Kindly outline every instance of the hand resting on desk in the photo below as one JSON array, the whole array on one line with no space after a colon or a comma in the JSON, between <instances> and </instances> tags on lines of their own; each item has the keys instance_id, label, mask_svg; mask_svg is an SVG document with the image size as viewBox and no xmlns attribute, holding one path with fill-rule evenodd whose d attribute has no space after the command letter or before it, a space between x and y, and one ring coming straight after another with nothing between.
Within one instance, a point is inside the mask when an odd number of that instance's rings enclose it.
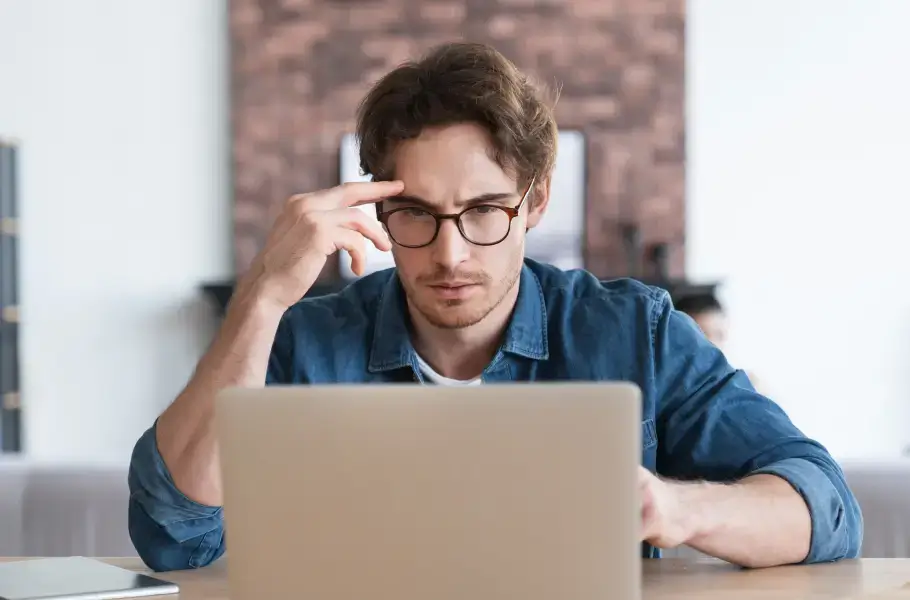
<instances>
[{"instance_id":1,"label":"hand resting on desk","mask_svg":"<svg viewBox=\"0 0 910 600\"><path fill-rule=\"evenodd\" d=\"M761 567L801 562L809 552L811 536L811 519L807 505L793 487L782 478L768 474L753 475L733 484L673 481L661 478L640 466L639 481L642 504L642 540L658 548L674 548L681 545L688 545L704 553L747 567Z\"/></svg>"}]
</instances>

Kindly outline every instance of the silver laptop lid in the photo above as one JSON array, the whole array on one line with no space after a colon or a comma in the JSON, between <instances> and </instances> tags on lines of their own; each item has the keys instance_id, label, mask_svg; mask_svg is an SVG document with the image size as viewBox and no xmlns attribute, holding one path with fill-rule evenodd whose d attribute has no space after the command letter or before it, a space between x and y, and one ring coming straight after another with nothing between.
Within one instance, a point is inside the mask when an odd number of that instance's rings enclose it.
<instances>
[{"instance_id":1,"label":"silver laptop lid","mask_svg":"<svg viewBox=\"0 0 910 600\"><path fill-rule=\"evenodd\" d=\"M444 387L413 385L276 387L226 390L216 401L224 489L231 592L234 599L309 597L323 600L375 598L452 600L470 598L524 600L638 598L640 577L639 512L636 477L641 455L640 394L635 386L623 384L556 383Z\"/></svg>"}]
</instances>

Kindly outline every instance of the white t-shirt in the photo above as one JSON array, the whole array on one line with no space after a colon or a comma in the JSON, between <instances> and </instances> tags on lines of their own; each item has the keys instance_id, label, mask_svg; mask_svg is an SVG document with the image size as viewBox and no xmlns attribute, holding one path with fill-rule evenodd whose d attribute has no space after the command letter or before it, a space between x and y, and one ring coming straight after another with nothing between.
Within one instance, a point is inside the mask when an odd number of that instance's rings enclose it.
<instances>
[{"instance_id":1,"label":"white t-shirt","mask_svg":"<svg viewBox=\"0 0 910 600\"><path fill-rule=\"evenodd\" d=\"M482 381L481 377L468 380L459 380L446 377L437 372L417 354L418 364L423 375L432 382L439 385L461 386L468 385L480 385Z\"/></svg>"}]
</instances>

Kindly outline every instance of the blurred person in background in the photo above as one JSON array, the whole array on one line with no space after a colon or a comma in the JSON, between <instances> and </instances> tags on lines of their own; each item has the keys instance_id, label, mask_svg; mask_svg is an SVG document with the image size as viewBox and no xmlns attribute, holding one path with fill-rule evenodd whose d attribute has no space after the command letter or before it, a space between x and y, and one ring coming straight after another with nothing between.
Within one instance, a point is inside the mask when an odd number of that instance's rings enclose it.
<instances>
[{"instance_id":1,"label":"blurred person in background","mask_svg":"<svg viewBox=\"0 0 910 600\"><path fill-rule=\"evenodd\" d=\"M729 336L730 321L727 313L722 304L713 292L684 294L674 301L675 308L691 317L708 340L722 351L726 353ZM747 370L747 375L756 390L763 393L760 382L753 372Z\"/></svg>"},{"instance_id":2,"label":"blurred person in background","mask_svg":"<svg viewBox=\"0 0 910 600\"><path fill-rule=\"evenodd\" d=\"M689 315L696 323L709 341L722 350L725 348L729 334L729 319L722 305L713 292L695 293L683 295L674 302L676 309Z\"/></svg>"}]
</instances>

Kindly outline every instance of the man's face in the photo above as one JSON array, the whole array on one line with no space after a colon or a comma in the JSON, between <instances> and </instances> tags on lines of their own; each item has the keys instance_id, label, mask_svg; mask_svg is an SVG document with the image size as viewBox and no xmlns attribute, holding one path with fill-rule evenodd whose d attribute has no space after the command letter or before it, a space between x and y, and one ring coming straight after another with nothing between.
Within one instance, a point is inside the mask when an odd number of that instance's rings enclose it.
<instances>
[{"instance_id":1,"label":"man's face","mask_svg":"<svg viewBox=\"0 0 910 600\"><path fill-rule=\"evenodd\" d=\"M723 349L727 341L728 333L728 324L725 314L719 311L711 310L694 315L693 318L699 327L708 339L719 348Z\"/></svg>"},{"instance_id":2,"label":"man's face","mask_svg":"<svg viewBox=\"0 0 910 600\"><path fill-rule=\"evenodd\" d=\"M430 245L420 248L409 248L393 243L393 256L411 308L419 311L428 322L438 327L450 329L468 327L481 321L509 295L518 281L524 255L525 230L538 224L546 204L547 181L538 181L522 205L519 215L511 221L507 236L497 245L483 246L472 243L463 237L453 219L442 220L436 239ZM383 202L383 212L405 207L427 209L438 214L455 214L477 204L516 207L527 190L519 189L515 177L505 172L492 157L492 147L484 130L476 125L461 124L425 130L418 138L406 141L397 148L394 156L395 178L405 182L402 195ZM415 228L433 220L422 216L418 224L418 211L406 211L398 222ZM490 218L490 209L481 208L473 212L478 222Z\"/></svg>"}]
</instances>

